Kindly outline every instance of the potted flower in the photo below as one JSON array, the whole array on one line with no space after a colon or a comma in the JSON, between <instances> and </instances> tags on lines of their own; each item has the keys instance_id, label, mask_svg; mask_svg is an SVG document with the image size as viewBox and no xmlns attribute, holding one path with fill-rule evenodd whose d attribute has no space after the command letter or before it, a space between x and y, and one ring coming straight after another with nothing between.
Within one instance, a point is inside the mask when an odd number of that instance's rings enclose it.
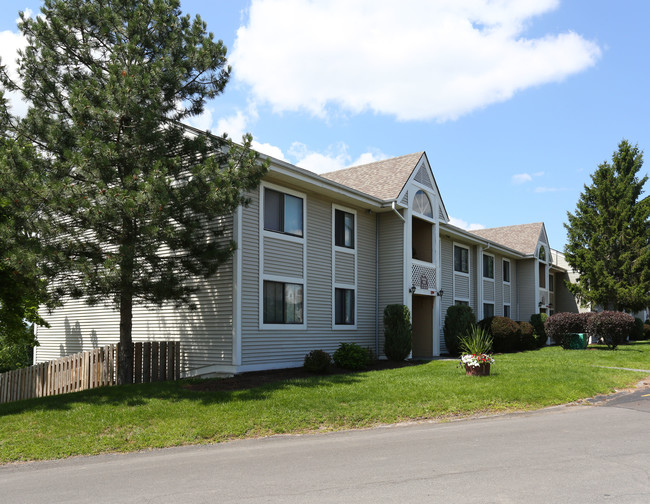
<instances>
[{"instance_id":1,"label":"potted flower","mask_svg":"<svg viewBox=\"0 0 650 504\"><path fill-rule=\"evenodd\" d=\"M486 376L490 374L490 367L494 360L489 353L492 351L492 344L493 340L488 332L475 326L473 326L469 332L460 338L461 362L466 371L466 375L479 376Z\"/></svg>"}]
</instances>

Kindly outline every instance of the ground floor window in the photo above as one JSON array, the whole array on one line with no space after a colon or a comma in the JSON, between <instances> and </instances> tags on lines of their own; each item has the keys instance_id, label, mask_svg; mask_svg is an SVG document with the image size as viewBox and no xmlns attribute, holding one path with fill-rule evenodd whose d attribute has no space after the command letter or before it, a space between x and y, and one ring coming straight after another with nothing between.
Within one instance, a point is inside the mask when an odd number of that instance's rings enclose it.
<instances>
[{"instance_id":1,"label":"ground floor window","mask_svg":"<svg viewBox=\"0 0 650 504\"><path fill-rule=\"evenodd\" d=\"M503 309L504 311L504 317L506 317L511 318L510 307L510 305L504 305Z\"/></svg>"},{"instance_id":2,"label":"ground floor window","mask_svg":"<svg viewBox=\"0 0 650 504\"><path fill-rule=\"evenodd\" d=\"M263 320L265 324L303 324L303 285L299 284L271 281L264 281Z\"/></svg>"},{"instance_id":3,"label":"ground floor window","mask_svg":"<svg viewBox=\"0 0 650 504\"><path fill-rule=\"evenodd\" d=\"M354 325L355 321L355 293L353 289L335 288L335 325Z\"/></svg>"},{"instance_id":4,"label":"ground floor window","mask_svg":"<svg viewBox=\"0 0 650 504\"><path fill-rule=\"evenodd\" d=\"M487 318L495 316L494 315L494 304L492 303L484 303L483 308L483 318Z\"/></svg>"},{"instance_id":5,"label":"ground floor window","mask_svg":"<svg viewBox=\"0 0 650 504\"><path fill-rule=\"evenodd\" d=\"M460 305L469 306L469 302L468 301L460 300L456 300L455 303L455 305Z\"/></svg>"}]
</instances>

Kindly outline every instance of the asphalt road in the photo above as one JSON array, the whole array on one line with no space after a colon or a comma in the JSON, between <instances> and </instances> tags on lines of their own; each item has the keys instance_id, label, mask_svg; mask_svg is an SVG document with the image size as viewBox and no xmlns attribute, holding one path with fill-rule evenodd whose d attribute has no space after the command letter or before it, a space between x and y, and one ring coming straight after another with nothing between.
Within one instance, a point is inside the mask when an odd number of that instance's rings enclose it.
<instances>
[{"instance_id":1,"label":"asphalt road","mask_svg":"<svg viewBox=\"0 0 650 504\"><path fill-rule=\"evenodd\" d=\"M0 466L0 503L20 503L316 503L398 503L407 502L480 503L650 503L650 388L601 403L558 407L532 413L491 417L439 424L422 423L326 434L276 437L232 442L218 445L161 450L143 453L76 458L60 461Z\"/></svg>"}]
</instances>

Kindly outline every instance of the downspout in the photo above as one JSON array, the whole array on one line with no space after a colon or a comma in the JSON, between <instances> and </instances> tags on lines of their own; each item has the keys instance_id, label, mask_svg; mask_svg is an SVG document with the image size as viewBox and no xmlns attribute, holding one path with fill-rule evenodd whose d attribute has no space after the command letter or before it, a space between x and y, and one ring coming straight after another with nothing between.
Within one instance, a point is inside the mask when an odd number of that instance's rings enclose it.
<instances>
[{"instance_id":1,"label":"downspout","mask_svg":"<svg viewBox=\"0 0 650 504\"><path fill-rule=\"evenodd\" d=\"M379 213L376 213L376 259L375 278L376 282L375 293L375 335L376 343L375 356L379 356L379 302L378 298L379 294Z\"/></svg>"},{"instance_id":2,"label":"downspout","mask_svg":"<svg viewBox=\"0 0 650 504\"><path fill-rule=\"evenodd\" d=\"M396 208L396 202L392 200L391 207L393 211L403 222L406 222L406 220L404 216L402 216Z\"/></svg>"}]
</instances>

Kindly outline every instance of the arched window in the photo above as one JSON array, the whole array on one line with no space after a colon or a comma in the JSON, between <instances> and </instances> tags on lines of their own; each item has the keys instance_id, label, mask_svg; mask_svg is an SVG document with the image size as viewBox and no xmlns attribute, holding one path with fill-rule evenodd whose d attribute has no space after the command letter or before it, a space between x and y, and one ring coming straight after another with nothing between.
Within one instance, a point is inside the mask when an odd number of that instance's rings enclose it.
<instances>
[{"instance_id":1,"label":"arched window","mask_svg":"<svg viewBox=\"0 0 650 504\"><path fill-rule=\"evenodd\" d=\"M420 214L433 219L433 213L431 203L428 197L424 191L418 190L415 195L413 201L413 211Z\"/></svg>"},{"instance_id":2,"label":"arched window","mask_svg":"<svg viewBox=\"0 0 650 504\"><path fill-rule=\"evenodd\" d=\"M546 252L544 246L541 246L539 250L539 252L538 257L540 261L546 261Z\"/></svg>"}]
</instances>

